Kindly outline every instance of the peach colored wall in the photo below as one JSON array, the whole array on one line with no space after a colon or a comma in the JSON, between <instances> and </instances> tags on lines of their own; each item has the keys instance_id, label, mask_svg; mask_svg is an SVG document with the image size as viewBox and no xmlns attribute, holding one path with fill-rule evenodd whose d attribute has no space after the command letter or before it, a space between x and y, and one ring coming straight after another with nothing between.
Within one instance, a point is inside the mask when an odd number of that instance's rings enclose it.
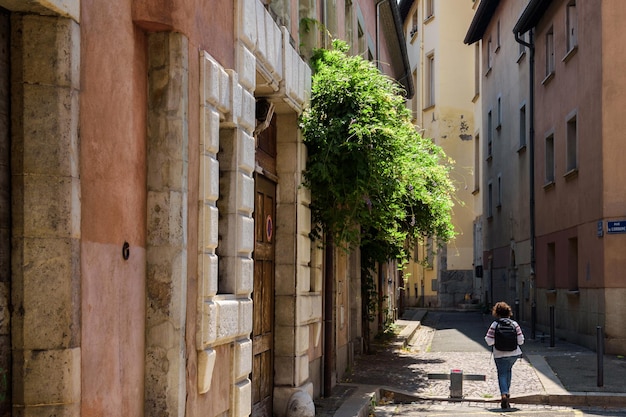
<instances>
[{"instance_id":1,"label":"peach colored wall","mask_svg":"<svg viewBox=\"0 0 626 417\"><path fill-rule=\"evenodd\" d=\"M593 173L602 163L599 126L602 122L601 83L601 45L597 28L601 26L596 6L585 2L577 3L579 16L585 15L585 22L579 22L578 51L567 60L562 60L566 52L565 3L558 9L551 7L538 29L536 37L536 133L535 137L536 149L536 215L538 236L588 221L594 221L602 216L602 177ZM577 112L579 174L570 179L565 178L566 168L566 117L573 112ZM544 190L545 178L545 139L548 133L553 131L555 151L555 186ZM539 82L545 78L545 35L549 26L553 27L555 42L555 76L543 84ZM579 195L586 195L580 200Z\"/></svg>"},{"instance_id":2,"label":"peach colored wall","mask_svg":"<svg viewBox=\"0 0 626 417\"><path fill-rule=\"evenodd\" d=\"M190 44L196 45L199 50L206 50L226 68L234 68L234 13L235 7L232 1L180 0L132 0L132 12L135 23L149 31L171 30L185 34L189 39Z\"/></svg>"},{"instance_id":3,"label":"peach colored wall","mask_svg":"<svg viewBox=\"0 0 626 417\"><path fill-rule=\"evenodd\" d=\"M146 75L145 37L132 24L128 0L102 1L84 0L81 9L81 92L80 103L82 210L82 243L81 247L82 295L82 414L91 416L110 415L143 416L145 323L145 272L146 185L145 165ZM131 245L129 261L122 260L122 245L125 240Z\"/></svg>"},{"instance_id":4,"label":"peach colored wall","mask_svg":"<svg viewBox=\"0 0 626 417\"><path fill-rule=\"evenodd\" d=\"M622 2L616 0L602 1L601 11L603 40L602 45L602 98L603 102L602 113L603 162L604 166L603 174L604 190L604 217L616 220L626 219L626 201L624 197L624 184L626 184L626 150L623 137L626 130L626 119L622 113L626 105L626 98L623 93L626 89L626 80L623 70L626 66L626 29L623 23L626 18L626 11ZM606 270L605 279L605 286L611 288L626 288L623 272L626 268L626 258L623 254L626 243L626 234L605 236L606 253L605 266Z\"/></svg>"},{"instance_id":5,"label":"peach colored wall","mask_svg":"<svg viewBox=\"0 0 626 417\"><path fill-rule=\"evenodd\" d=\"M604 245L615 236L596 237L596 222L603 217L606 180L617 167L609 167L604 159L602 147L611 141L597 128L603 125L604 100L601 94L603 82L602 45L601 32L597 29L603 26L599 8L591 3L577 2L578 16L585 16L584 20L579 19L578 50L566 59L565 3L552 5L537 28L536 49L535 167L537 256L537 273L538 287L545 286L546 260L546 246L548 242L556 242L557 288L563 266L559 264L566 258L567 239L563 235L569 228L575 228L572 237L577 236L579 244L579 284L582 288L603 286L605 277L604 256L609 256ZM574 113L577 118L578 144L578 173L566 178L566 138L567 116ZM545 187L545 138L550 133L554 133L555 171L554 186ZM555 74L552 79L544 81L546 60L545 45L545 35L551 25L554 33L555 49ZM604 163L605 178L599 172Z\"/></svg>"},{"instance_id":6,"label":"peach colored wall","mask_svg":"<svg viewBox=\"0 0 626 417\"><path fill-rule=\"evenodd\" d=\"M604 3L601 8L584 2L578 3L579 16L585 15L585 20L579 23L578 50L568 61L561 60L565 46L563 9L552 8L545 19L537 32L537 77L540 81L544 75L545 57L543 41L547 27L553 25L555 36L556 66L555 77L544 85L538 85L536 90L537 106L536 111L537 233L538 271L544 270L542 251L548 241L559 240L554 231L580 224L578 235L579 243L579 277L589 274L589 279L581 280L581 286L624 287L620 272L626 268L626 259L621 256L626 236L605 234L601 239L596 236L596 221L603 218L624 219L623 187L626 177L623 161L625 157L621 137L626 127L626 120L619 114L625 99L617 91L622 91L626 83L619 71L625 63L625 48L620 35L626 35L621 23L624 17L623 4L613 1ZM564 178L566 116L573 111L577 111L579 175L569 180ZM555 137L555 187L544 191L545 134L553 129ZM559 106L547 105L543 103L565 103Z\"/></svg>"}]
</instances>

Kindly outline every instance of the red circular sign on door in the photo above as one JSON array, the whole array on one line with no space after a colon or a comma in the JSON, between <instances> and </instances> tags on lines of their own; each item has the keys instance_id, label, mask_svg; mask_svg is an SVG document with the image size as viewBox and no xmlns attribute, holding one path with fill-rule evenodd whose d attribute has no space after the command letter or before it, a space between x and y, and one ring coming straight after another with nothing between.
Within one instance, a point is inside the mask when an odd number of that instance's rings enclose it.
<instances>
[{"instance_id":1,"label":"red circular sign on door","mask_svg":"<svg viewBox=\"0 0 626 417\"><path fill-rule=\"evenodd\" d=\"M267 215L266 220L266 237L268 242L270 242L272 238L273 234L273 221L271 215Z\"/></svg>"}]
</instances>

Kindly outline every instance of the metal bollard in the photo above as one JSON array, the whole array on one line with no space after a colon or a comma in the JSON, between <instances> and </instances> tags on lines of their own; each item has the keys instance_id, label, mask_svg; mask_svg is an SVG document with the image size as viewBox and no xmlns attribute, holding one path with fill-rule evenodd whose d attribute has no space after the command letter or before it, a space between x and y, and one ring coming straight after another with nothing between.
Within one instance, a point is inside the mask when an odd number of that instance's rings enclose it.
<instances>
[{"instance_id":1,"label":"metal bollard","mask_svg":"<svg viewBox=\"0 0 626 417\"><path fill-rule=\"evenodd\" d=\"M550 347L555 347L555 306L550 306L549 309L550 334Z\"/></svg>"},{"instance_id":2,"label":"metal bollard","mask_svg":"<svg viewBox=\"0 0 626 417\"><path fill-rule=\"evenodd\" d=\"M603 387L604 368L603 364L604 344L602 327L597 325L597 387Z\"/></svg>"},{"instance_id":3,"label":"metal bollard","mask_svg":"<svg viewBox=\"0 0 626 417\"><path fill-rule=\"evenodd\" d=\"M459 398L463 398L463 380L482 381L486 381L486 376L479 374L464 374L462 370L458 369L454 369L450 371L450 374L446 374L432 373L427 374L429 381L430 379L441 380L450 380L450 398L458 399Z\"/></svg>"},{"instance_id":4,"label":"metal bollard","mask_svg":"<svg viewBox=\"0 0 626 417\"><path fill-rule=\"evenodd\" d=\"M463 398L463 371L459 369L452 369L450 375L450 398Z\"/></svg>"}]
</instances>

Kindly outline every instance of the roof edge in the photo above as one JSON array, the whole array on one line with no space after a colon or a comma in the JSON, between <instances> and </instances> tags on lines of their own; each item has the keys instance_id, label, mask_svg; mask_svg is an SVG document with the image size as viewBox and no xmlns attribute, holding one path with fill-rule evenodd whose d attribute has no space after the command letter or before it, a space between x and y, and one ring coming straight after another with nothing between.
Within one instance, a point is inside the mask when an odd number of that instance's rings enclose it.
<instances>
[{"instance_id":1,"label":"roof edge","mask_svg":"<svg viewBox=\"0 0 626 417\"><path fill-rule=\"evenodd\" d=\"M470 45L482 39L487 27L493 16L501 0L481 0L464 40L464 43Z\"/></svg>"},{"instance_id":2,"label":"roof edge","mask_svg":"<svg viewBox=\"0 0 626 417\"><path fill-rule=\"evenodd\" d=\"M522 34L535 27L551 4L553 0L530 0L514 27L512 32L515 33Z\"/></svg>"}]
</instances>

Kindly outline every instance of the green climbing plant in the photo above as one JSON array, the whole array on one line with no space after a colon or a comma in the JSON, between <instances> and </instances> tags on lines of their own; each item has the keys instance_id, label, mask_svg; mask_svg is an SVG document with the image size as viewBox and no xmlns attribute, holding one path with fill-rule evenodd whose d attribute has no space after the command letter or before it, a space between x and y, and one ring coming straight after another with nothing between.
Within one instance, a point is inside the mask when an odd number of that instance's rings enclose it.
<instances>
[{"instance_id":1,"label":"green climbing plant","mask_svg":"<svg viewBox=\"0 0 626 417\"><path fill-rule=\"evenodd\" d=\"M332 234L334 243L342 247L367 246L372 248L371 256L377 261L392 259L407 260L406 242L421 235L437 236L439 241L445 242L454 236L451 215L453 186L449 176L450 162L441 149L430 140L421 137L411 122L410 112L406 107L401 88L395 81L384 75L370 62L358 56L349 56L346 42L334 40L332 49L316 49L311 60L313 71L312 89L310 106L301 115L300 124L308 151L308 160L303 182L312 192L311 210L315 226L313 234L319 238L322 232Z\"/></svg>"},{"instance_id":2,"label":"green climbing plant","mask_svg":"<svg viewBox=\"0 0 626 417\"><path fill-rule=\"evenodd\" d=\"M307 166L304 172L304 185L311 190L312 236L319 239L325 233L336 246L348 249L360 247L364 317L373 319L377 298L373 277L375 265L394 259L402 265L409 259L413 245L419 236L436 236L439 242L446 242L454 236L451 214L454 187L449 177L450 163L444 152L429 139L421 137L411 122L410 110L406 107L402 89L396 82L383 74L370 62L358 56L349 56L346 42L334 39L331 49L315 49L311 59L313 74L310 106L300 116L300 125L308 152Z\"/></svg>"}]
</instances>

